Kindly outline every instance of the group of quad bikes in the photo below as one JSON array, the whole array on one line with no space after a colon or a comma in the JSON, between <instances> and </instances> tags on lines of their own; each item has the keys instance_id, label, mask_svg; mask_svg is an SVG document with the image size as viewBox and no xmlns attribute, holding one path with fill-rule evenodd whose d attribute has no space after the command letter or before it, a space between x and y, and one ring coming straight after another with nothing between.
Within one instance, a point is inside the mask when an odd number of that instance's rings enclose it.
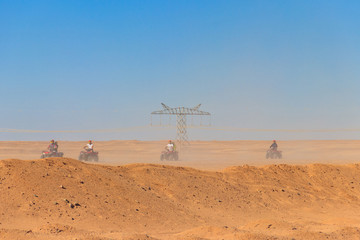
<instances>
[{"instance_id":1,"label":"group of quad bikes","mask_svg":"<svg viewBox=\"0 0 360 240\"><path fill-rule=\"evenodd\" d=\"M79 157L77 158L81 161L91 161L98 162L99 158L99 156L98 152L86 150L85 151L81 151ZM175 161L179 160L179 156L178 151L174 151L176 150L170 151L166 150L161 152L160 159L162 161L166 160L169 161ZM277 150L277 148L270 148L266 153L266 159L281 159L282 157L282 151ZM46 150L42 152L40 159L51 157L63 157L65 153L61 152L58 152L57 149L54 151Z\"/></svg>"},{"instance_id":2,"label":"group of quad bikes","mask_svg":"<svg viewBox=\"0 0 360 240\"><path fill-rule=\"evenodd\" d=\"M166 150L161 153L160 158L161 161L167 160L170 161L176 161L179 159L179 155L177 151L172 151ZM276 147L273 147L273 145L267 150L266 155L266 159L281 159L282 157L282 151L278 150L276 144Z\"/></svg>"},{"instance_id":3,"label":"group of quad bikes","mask_svg":"<svg viewBox=\"0 0 360 240\"><path fill-rule=\"evenodd\" d=\"M98 162L99 158L99 153L91 150L84 150L86 151L81 151L78 158L81 161L91 161ZM57 149L51 150L53 151L47 150L43 151L40 158L43 159L43 158L54 157L63 157L64 155L64 153L62 152L58 152Z\"/></svg>"}]
</instances>

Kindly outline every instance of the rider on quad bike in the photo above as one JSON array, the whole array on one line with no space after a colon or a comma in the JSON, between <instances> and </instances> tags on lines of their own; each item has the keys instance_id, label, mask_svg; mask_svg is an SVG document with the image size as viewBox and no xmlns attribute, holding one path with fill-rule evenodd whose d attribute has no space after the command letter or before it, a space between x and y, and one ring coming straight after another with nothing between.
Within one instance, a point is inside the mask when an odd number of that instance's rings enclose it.
<instances>
[{"instance_id":1,"label":"rider on quad bike","mask_svg":"<svg viewBox=\"0 0 360 240\"><path fill-rule=\"evenodd\" d=\"M174 143L170 140L169 141L165 148L168 152L171 152L176 151L176 147Z\"/></svg>"},{"instance_id":2,"label":"rider on quad bike","mask_svg":"<svg viewBox=\"0 0 360 240\"><path fill-rule=\"evenodd\" d=\"M94 151L93 146L94 148L94 144L93 144L91 139L90 141L89 139L88 144L87 143L85 147L84 145L84 149L88 152L93 152Z\"/></svg>"},{"instance_id":3,"label":"rider on quad bike","mask_svg":"<svg viewBox=\"0 0 360 240\"><path fill-rule=\"evenodd\" d=\"M273 142L271 146L270 145L270 149L274 150L272 151L277 151L278 146L275 139L274 141L273 139Z\"/></svg>"},{"instance_id":4,"label":"rider on quad bike","mask_svg":"<svg viewBox=\"0 0 360 240\"><path fill-rule=\"evenodd\" d=\"M58 152L58 143L53 140L51 140L50 143L50 145L48 146L46 151L43 151L40 158L55 157L63 157L64 154L62 152Z\"/></svg>"},{"instance_id":5,"label":"rider on quad bike","mask_svg":"<svg viewBox=\"0 0 360 240\"><path fill-rule=\"evenodd\" d=\"M174 143L173 143L170 139L168 143L165 147L165 151L162 152L160 158L161 161L166 160L178 160L178 152L176 151L176 147Z\"/></svg>"},{"instance_id":6,"label":"rider on quad bike","mask_svg":"<svg viewBox=\"0 0 360 240\"><path fill-rule=\"evenodd\" d=\"M281 159L282 157L282 151L278 151L278 146L275 139L274 141L273 139L273 142L266 154L266 157L267 159L270 158L272 159L277 158Z\"/></svg>"},{"instance_id":7,"label":"rider on quad bike","mask_svg":"<svg viewBox=\"0 0 360 240\"><path fill-rule=\"evenodd\" d=\"M58 143L53 140L52 141L51 139L50 144L47 149L48 149L51 154L59 152L58 151Z\"/></svg>"},{"instance_id":8,"label":"rider on quad bike","mask_svg":"<svg viewBox=\"0 0 360 240\"><path fill-rule=\"evenodd\" d=\"M79 156L79 160L89 161L93 161L97 162L99 159L98 152L95 152L94 149L94 143L93 145L92 140L89 140L87 144L83 147L85 151L81 151Z\"/></svg>"}]
</instances>

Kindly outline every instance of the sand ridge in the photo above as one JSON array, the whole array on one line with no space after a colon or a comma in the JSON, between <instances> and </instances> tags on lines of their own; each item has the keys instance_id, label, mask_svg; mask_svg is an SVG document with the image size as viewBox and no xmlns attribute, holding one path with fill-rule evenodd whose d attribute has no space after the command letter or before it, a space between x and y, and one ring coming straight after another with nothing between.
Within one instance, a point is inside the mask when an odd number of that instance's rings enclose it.
<instances>
[{"instance_id":1,"label":"sand ridge","mask_svg":"<svg viewBox=\"0 0 360 240\"><path fill-rule=\"evenodd\" d=\"M0 206L0 239L360 239L360 188L360 164L337 165L327 164L294 165L276 164L256 167L247 165L230 167L220 171L199 170L194 168L145 163L116 166L84 163L70 158L51 158L39 160L23 160L9 159L0 161L0 192L2 200Z\"/></svg>"}]
</instances>

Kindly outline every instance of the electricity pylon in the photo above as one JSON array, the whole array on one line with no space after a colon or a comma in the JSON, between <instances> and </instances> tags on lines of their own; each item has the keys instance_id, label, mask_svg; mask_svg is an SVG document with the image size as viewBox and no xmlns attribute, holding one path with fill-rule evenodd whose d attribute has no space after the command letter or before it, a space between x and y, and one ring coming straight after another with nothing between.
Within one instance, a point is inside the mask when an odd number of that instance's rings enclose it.
<instances>
[{"instance_id":1,"label":"electricity pylon","mask_svg":"<svg viewBox=\"0 0 360 240\"><path fill-rule=\"evenodd\" d=\"M181 148L182 145L190 143L188 142L187 127L187 115L193 115L208 116L212 115L208 112L200 111L199 109L201 105L202 104L200 104L193 108L189 108L181 107L171 108L163 103L160 104L163 106L163 110L155 111L150 114L171 115L176 115L176 123L177 135L176 139L180 148Z\"/></svg>"}]
</instances>

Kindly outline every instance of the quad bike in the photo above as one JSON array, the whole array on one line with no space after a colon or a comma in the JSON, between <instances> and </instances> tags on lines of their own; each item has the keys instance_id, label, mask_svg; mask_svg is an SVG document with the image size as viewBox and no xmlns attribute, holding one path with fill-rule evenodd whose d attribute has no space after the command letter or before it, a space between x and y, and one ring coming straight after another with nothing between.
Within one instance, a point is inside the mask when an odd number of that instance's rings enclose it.
<instances>
[{"instance_id":1,"label":"quad bike","mask_svg":"<svg viewBox=\"0 0 360 240\"><path fill-rule=\"evenodd\" d=\"M160 159L161 161L166 160L171 160L169 161L173 160L177 161L178 159L178 152L176 151L163 151L161 154Z\"/></svg>"},{"instance_id":2,"label":"quad bike","mask_svg":"<svg viewBox=\"0 0 360 240\"><path fill-rule=\"evenodd\" d=\"M90 151L81 151L79 157L80 162L81 160L88 161L93 161L98 162L99 158L98 156L98 152Z\"/></svg>"},{"instance_id":3,"label":"quad bike","mask_svg":"<svg viewBox=\"0 0 360 240\"><path fill-rule=\"evenodd\" d=\"M63 157L64 153L62 152L57 152L53 151L51 152L47 150L45 151L43 151L40 157L41 159L51 157Z\"/></svg>"},{"instance_id":4,"label":"quad bike","mask_svg":"<svg viewBox=\"0 0 360 240\"><path fill-rule=\"evenodd\" d=\"M277 150L273 149L269 149L266 154L266 159L270 158L273 159L277 159L275 158L281 159L282 157L282 151Z\"/></svg>"}]
</instances>

